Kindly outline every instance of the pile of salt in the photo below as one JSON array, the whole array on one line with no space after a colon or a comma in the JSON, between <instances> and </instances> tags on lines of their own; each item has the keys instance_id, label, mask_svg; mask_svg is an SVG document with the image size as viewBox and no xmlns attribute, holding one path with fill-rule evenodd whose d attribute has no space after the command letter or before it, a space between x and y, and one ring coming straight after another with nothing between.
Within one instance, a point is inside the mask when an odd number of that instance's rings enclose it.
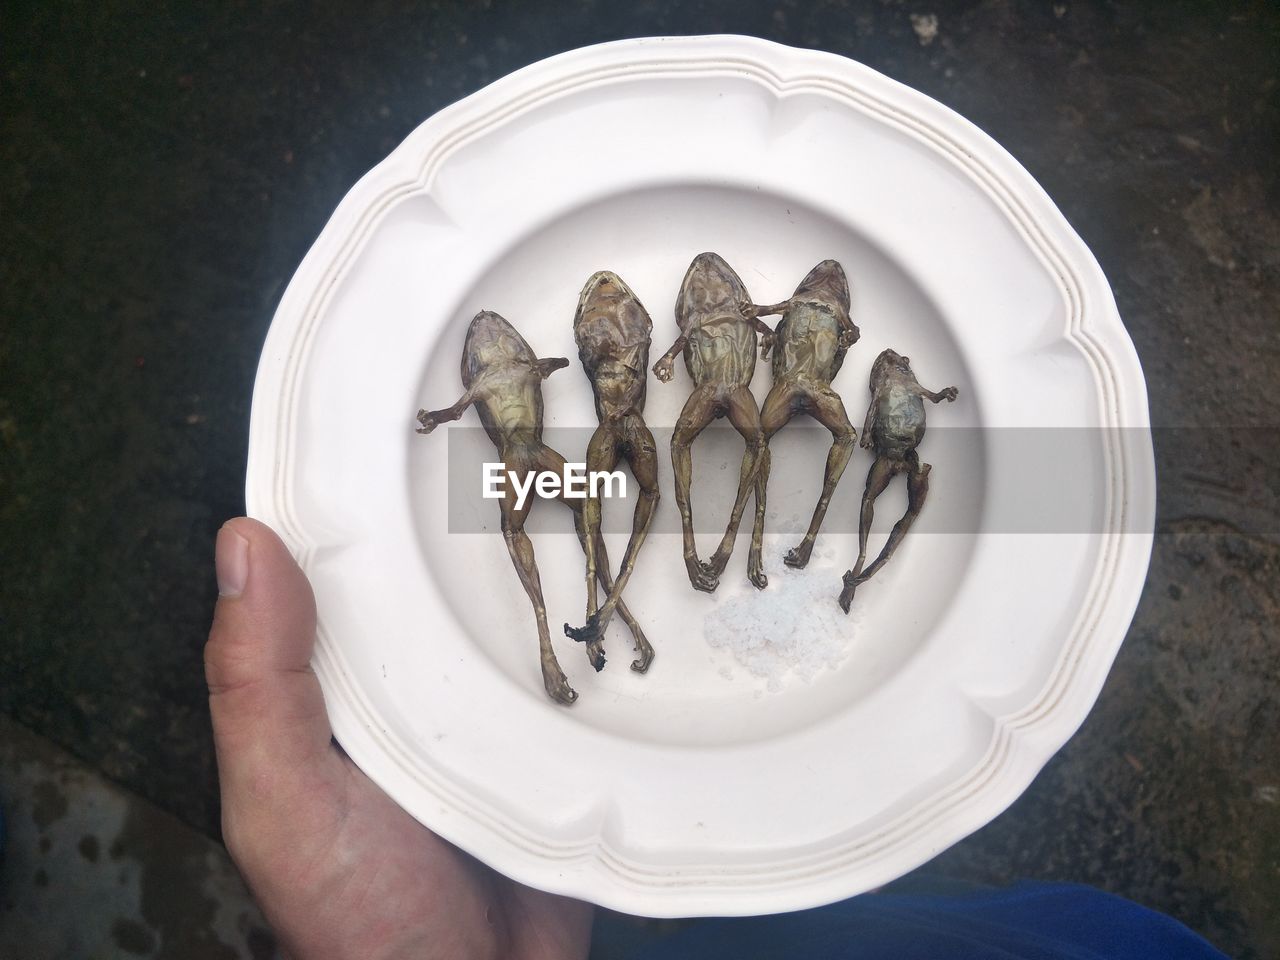
<instances>
[{"instance_id":1,"label":"pile of salt","mask_svg":"<svg viewBox=\"0 0 1280 960\"><path fill-rule=\"evenodd\" d=\"M857 608L847 617L836 602L841 586L841 571L834 566L835 548L815 548L810 564L802 571L785 566L780 559L785 550L781 537L766 537L764 546L765 568L770 584L763 592L749 587L717 604L704 620L704 634L710 646L727 650L755 676L766 680L769 692L779 692L789 675L808 683L824 668L834 668L848 655L849 643L857 623Z\"/></svg>"}]
</instances>

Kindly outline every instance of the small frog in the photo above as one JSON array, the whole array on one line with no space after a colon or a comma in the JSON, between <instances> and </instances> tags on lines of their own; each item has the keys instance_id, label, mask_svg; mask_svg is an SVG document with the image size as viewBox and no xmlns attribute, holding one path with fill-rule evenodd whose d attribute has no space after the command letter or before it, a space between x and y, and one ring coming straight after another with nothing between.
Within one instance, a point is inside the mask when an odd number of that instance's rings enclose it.
<instances>
[{"instance_id":1,"label":"small frog","mask_svg":"<svg viewBox=\"0 0 1280 960\"><path fill-rule=\"evenodd\" d=\"M585 462L588 473L615 470L620 459L627 459L640 490L633 518L632 533L613 587L603 605L597 609L595 542L599 535L601 512L600 497L588 497L585 506L587 573L587 623L580 629L564 624L565 635L587 644L588 659L598 671L606 664L602 643L604 633L632 574L639 551L648 533L659 497L656 444L643 418L652 325L649 315L627 284L611 271L599 271L589 278L581 293L574 321L574 333L583 367L592 385L599 424L589 443ZM636 653L630 668L641 673L648 670L655 653L642 634L636 634Z\"/></svg>"},{"instance_id":2,"label":"small frog","mask_svg":"<svg viewBox=\"0 0 1280 960\"><path fill-rule=\"evenodd\" d=\"M801 542L784 556L785 564L802 569L809 562L813 547L833 494L852 453L857 438L841 399L831 385L849 347L858 341L861 332L849 317L850 296L847 278L841 265L835 260L823 260L806 275L788 301L756 309L759 315L783 314L774 331L776 339L772 362L773 384L761 408L761 423L767 441L797 414L808 413L831 432L833 440L826 461L823 486L808 529ZM771 456L767 447L757 478L755 523L752 544L757 551L762 540Z\"/></svg>"},{"instance_id":3,"label":"small frog","mask_svg":"<svg viewBox=\"0 0 1280 960\"><path fill-rule=\"evenodd\" d=\"M936 393L921 387L912 370L908 358L886 349L875 359L870 378L871 401L867 413L860 446L875 449L876 458L869 472L862 501L859 528L859 554L854 568L844 574L839 602L845 613L849 611L856 588L876 573L890 558L920 513L927 495L930 464L920 462L916 448L925 435L925 411L923 398L935 403L955 400L959 392L954 385ZM906 471L908 488L908 509L893 528L883 549L875 561L864 570L867 540L874 512L874 501L886 488L894 476Z\"/></svg>"},{"instance_id":4,"label":"small frog","mask_svg":"<svg viewBox=\"0 0 1280 960\"><path fill-rule=\"evenodd\" d=\"M683 280L674 311L681 334L653 367L655 375L664 383L672 379L675 355L682 351L694 388L678 419L671 440L676 499L682 520L684 561L691 584L698 590L713 593L731 554L747 497L752 492L766 445L759 410L749 387L754 371L757 334L764 334L760 355L767 359L774 333L761 321L741 279L719 255L707 251L694 258ZM698 561L694 536L690 500L692 441L715 419L727 416L746 442L735 503L723 539L708 562ZM767 585L758 548L748 559L748 577L759 589Z\"/></svg>"},{"instance_id":5,"label":"small frog","mask_svg":"<svg viewBox=\"0 0 1280 960\"><path fill-rule=\"evenodd\" d=\"M481 311L471 321L464 344L460 370L465 393L452 406L435 411L419 410L417 433L429 434L441 423L458 420L469 406L475 405L484 429L498 451L506 472L515 473L524 483L530 473L547 470L563 477L565 459L542 441L544 413L541 381L570 363L566 358L538 358L519 332L505 318L491 311ZM512 483L506 485L500 504L502 533L517 573L534 609L539 637L541 666L545 690L554 700L568 705L578 699L559 665L552 648L533 545L524 529L532 498L519 507ZM593 547L601 565L595 572L606 592L612 592L613 586L603 540L597 530ZM585 552L587 543L581 499L566 497L562 489L559 500L574 511L575 527ZM641 644L643 634L624 604L619 601L617 610Z\"/></svg>"}]
</instances>

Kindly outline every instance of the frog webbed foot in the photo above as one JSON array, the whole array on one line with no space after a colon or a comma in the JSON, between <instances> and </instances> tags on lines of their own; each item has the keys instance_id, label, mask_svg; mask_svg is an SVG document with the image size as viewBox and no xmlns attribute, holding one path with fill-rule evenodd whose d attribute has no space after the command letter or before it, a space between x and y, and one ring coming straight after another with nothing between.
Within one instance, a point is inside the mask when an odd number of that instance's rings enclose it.
<instances>
[{"instance_id":1,"label":"frog webbed foot","mask_svg":"<svg viewBox=\"0 0 1280 960\"><path fill-rule=\"evenodd\" d=\"M785 554L783 561L787 566L799 569L804 568L810 560L815 541L806 538Z\"/></svg>"},{"instance_id":2,"label":"frog webbed foot","mask_svg":"<svg viewBox=\"0 0 1280 960\"><path fill-rule=\"evenodd\" d=\"M841 607L846 614L849 613L856 589L860 582L860 578L856 576L851 569L843 575L843 588L839 596L839 602Z\"/></svg>"},{"instance_id":3,"label":"frog webbed foot","mask_svg":"<svg viewBox=\"0 0 1280 960\"><path fill-rule=\"evenodd\" d=\"M711 593L717 589L719 580L719 573L711 563L699 561L696 557L686 557L685 562L687 571L691 584L695 590Z\"/></svg>"},{"instance_id":4,"label":"frog webbed foot","mask_svg":"<svg viewBox=\"0 0 1280 960\"><path fill-rule=\"evenodd\" d=\"M647 641L642 639L636 643L635 651L637 655L630 665L632 671L643 674L648 670L654 658L655 654L653 648Z\"/></svg>"},{"instance_id":5,"label":"frog webbed foot","mask_svg":"<svg viewBox=\"0 0 1280 960\"><path fill-rule=\"evenodd\" d=\"M543 671L544 686L547 693L553 700L565 705L572 705L576 700L578 695L569 684L562 670L557 666L550 668L544 664Z\"/></svg>"}]
</instances>

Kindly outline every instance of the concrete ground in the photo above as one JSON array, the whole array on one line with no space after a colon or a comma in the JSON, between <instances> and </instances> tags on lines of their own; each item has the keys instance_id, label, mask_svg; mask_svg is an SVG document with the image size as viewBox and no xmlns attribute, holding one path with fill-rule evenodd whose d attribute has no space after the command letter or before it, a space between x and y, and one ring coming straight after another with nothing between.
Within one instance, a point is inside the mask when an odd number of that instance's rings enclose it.
<instances>
[{"instance_id":1,"label":"concrete ground","mask_svg":"<svg viewBox=\"0 0 1280 960\"><path fill-rule=\"evenodd\" d=\"M521 65L591 41L666 33L741 32L846 54L935 97L986 129L1036 176L1101 261L1147 373L1161 487L1156 545L1147 588L1125 646L1090 720L1009 811L924 869L994 883L1025 876L1089 882L1175 915L1237 958L1280 956L1280 643L1280 483L1280 165L1280 11L1273 4L842 0L428 3L152 5L69 2L3 6L0 18L0 716L0 796L10 824L0 889L0 956L269 957L272 941L219 852L217 791L200 663L212 600L211 543L221 521L241 512L248 411L258 349L284 285L344 191L430 113ZM596 955L609 958L654 927L606 917Z\"/></svg>"},{"instance_id":2,"label":"concrete ground","mask_svg":"<svg viewBox=\"0 0 1280 960\"><path fill-rule=\"evenodd\" d=\"M91 767L9 720L0 716L0 798L7 820L6 854L0 862L0 955L15 958L78 958L94 960L125 956L163 956L227 960L265 960L276 955L272 935L221 844L132 792L106 780Z\"/></svg>"}]
</instances>

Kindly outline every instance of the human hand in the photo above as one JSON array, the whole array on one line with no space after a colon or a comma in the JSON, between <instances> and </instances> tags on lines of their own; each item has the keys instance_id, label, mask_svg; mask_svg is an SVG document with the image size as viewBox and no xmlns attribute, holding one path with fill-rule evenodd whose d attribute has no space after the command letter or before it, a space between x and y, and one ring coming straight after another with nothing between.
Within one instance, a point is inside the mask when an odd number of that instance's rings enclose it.
<instances>
[{"instance_id":1,"label":"human hand","mask_svg":"<svg viewBox=\"0 0 1280 960\"><path fill-rule=\"evenodd\" d=\"M279 538L261 522L239 517L218 532L216 561L220 594L204 656L222 796L223 834L230 852L283 945L298 960L357 958L544 958L552 960L587 956L592 909L584 903L536 891L506 879L424 828L379 790L333 742L321 690L309 664L316 630L314 597L307 579Z\"/></svg>"}]
</instances>

